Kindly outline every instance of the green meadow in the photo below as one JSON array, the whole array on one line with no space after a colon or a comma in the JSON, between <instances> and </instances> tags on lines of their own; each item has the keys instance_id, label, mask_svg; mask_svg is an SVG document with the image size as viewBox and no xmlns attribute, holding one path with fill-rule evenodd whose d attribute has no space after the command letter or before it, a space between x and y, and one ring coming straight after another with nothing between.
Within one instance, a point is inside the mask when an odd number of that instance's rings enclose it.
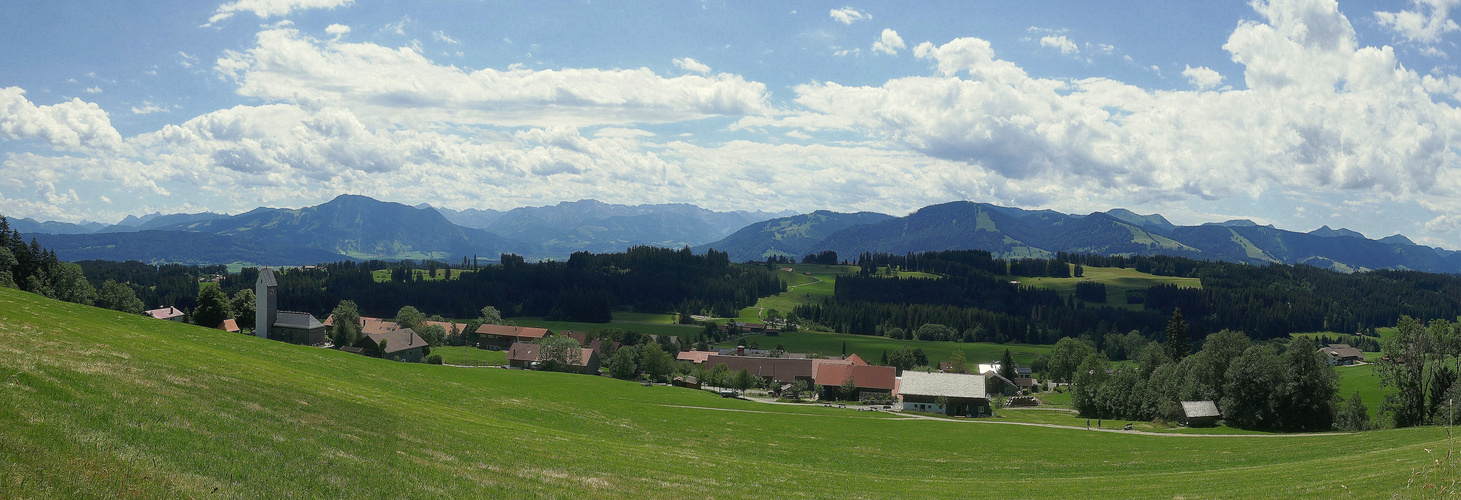
<instances>
[{"instance_id":1,"label":"green meadow","mask_svg":"<svg viewBox=\"0 0 1461 500\"><path fill-rule=\"evenodd\" d=\"M1077 282L1092 281L1105 284L1107 295L1106 305L1130 309L1142 309L1142 304L1127 304L1126 291L1143 290L1156 285L1171 284L1187 288L1201 288L1200 278L1191 278L1160 276L1139 272L1134 269L1122 268L1083 267L1083 277L1060 278L1038 277L1011 277L1010 280L1017 280L1026 285L1052 289L1065 296L1074 294Z\"/></svg>"},{"instance_id":2,"label":"green meadow","mask_svg":"<svg viewBox=\"0 0 1461 500\"><path fill-rule=\"evenodd\" d=\"M1438 493L1426 484L1452 484L1457 476L1434 464L1449 451L1444 428L1418 428L1345 435L1182 436L1093 431L1005 419L922 419L809 405L776 405L721 398L712 393L578 375L397 363L53 301L10 289L0 289L0 469L0 498L788 498L938 498L974 496L1004 498L1280 498L1427 496Z\"/></svg>"},{"instance_id":3,"label":"green meadow","mask_svg":"<svg viewBox=\"0 0 1461 500\"><path fill-rule=\"evenodd\" d=\"M932 363L948 360L955 349L962 349L969 363L998 361L1005 349L1009 349L1016 362L1028 365L1037 355L1050 353L1054 347L1050 345L941 342L935 341L899 340L885 337L819 332L784 332L777 336L759 335L748 335L742 340L723 343L719 347L734 347L738 344L753 344L762 349L770 349L779 345L789 352L812 353L827 355L841 355L844 343L848 354L855 353L866 360L876 363L885 351L890 353L905 346L922 349Z\"/></svg>"}]
</instances>

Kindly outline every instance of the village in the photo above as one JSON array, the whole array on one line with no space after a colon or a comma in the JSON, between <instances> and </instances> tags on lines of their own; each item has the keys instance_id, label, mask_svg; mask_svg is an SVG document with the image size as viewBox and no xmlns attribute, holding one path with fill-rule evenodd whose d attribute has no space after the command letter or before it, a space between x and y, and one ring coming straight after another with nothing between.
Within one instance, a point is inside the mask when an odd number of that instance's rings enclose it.
<instances>
[{"instance_id":1,"label":"village","mask_svg":"<svg viewBox=\"0 0 1461 500\"><path fill-rule=\"evenodd\" d=\"M1037 381L1031 367L998 360L967 364L943 361L916 369L871 364L856 354L826 355L749 347L686 349L678 336L644 335L633 339L665 355L668 367L649 368L644 360L632 373L604 368L626 345L595 333L488 323L476 325L460 322L422 320L419 324L473 340L465 348L504 353L505 363L494 367L513 370L542 370L637 380L646 385L663 385L714 392L723 396L768 403L815 404L867 411L887 411L962 418L989 417L1003 407L1033 407L1041 405L1039 392L1069 390L1068 384ZM255 285L255 328L246 333L232 317L221 322L216 329L294 344L322 347L395 362L444 364L440 355L431 356L432 345L413 329L379 317L360 317L354 322L360 337L351 345L334 346L330 341L337 320L333 315L321 321L308 313L278 310L278 282L274 269L262 268ZM1180 401L1180 426L1203 427L1217 425L1222 416L1214 400ZM1346 344L1331 344L1318 348L1332 367L1363 363L1363 352ZM731 321L717 327L723 333L777 335L781 329L775 324ZM187 315L173 306L145 311L149 317L181 322Z\"/></svg>"}]
</instances>

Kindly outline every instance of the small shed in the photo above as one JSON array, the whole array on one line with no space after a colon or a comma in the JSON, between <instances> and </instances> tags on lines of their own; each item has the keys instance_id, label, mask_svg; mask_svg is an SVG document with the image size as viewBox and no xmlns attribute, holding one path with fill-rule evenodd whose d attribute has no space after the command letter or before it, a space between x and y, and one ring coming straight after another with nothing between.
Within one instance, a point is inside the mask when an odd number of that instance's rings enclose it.
<instances>
[{"instance_id":1,"label":"small shed","mask_svg":"<svg viewBox=\"0 0 1461 500\"><path fill-rule=\"evenodd\" d=\"M1189 427L1203 427L1216 425L1221 416L1218 409L1213 401L1182 401L1181 404L1183 411L1182 421L1180 423Z\"/></svg>"}]
</instances>

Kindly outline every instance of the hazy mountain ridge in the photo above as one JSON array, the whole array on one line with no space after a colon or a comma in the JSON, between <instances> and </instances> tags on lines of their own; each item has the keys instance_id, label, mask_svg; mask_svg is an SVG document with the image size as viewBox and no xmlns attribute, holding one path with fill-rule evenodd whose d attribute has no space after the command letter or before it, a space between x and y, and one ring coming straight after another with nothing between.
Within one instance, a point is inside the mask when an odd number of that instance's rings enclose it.
<instances>
[{"instance_id":1,"label":"hazy mountain ridge","mask_svg":"<svg viewBox=\"0 0 1461 500\"><path fill-rule=\"evenodd\" d=\"M1348 229L1322 228L1306 233L1284 230L1244 220L1189 226L1173 226L1159 215L1142 216L1120 209L1087 215L1072 215L1049 211L1030 211L970 202L953 202L924 208L907 216L874 224L848 227L808 247L808 253L830 249L849 259L864 251L894 253L973 248L988 250L1003 258L1046 257L1058 252L1143 255L1167 255L1258 264L1272 263L1307 264L1349 272L1376 269L1400 269L1454 273L1461 272L1461 254L1415 244L1399 234L1376 241Z\"/></svg>"}]
</instances>

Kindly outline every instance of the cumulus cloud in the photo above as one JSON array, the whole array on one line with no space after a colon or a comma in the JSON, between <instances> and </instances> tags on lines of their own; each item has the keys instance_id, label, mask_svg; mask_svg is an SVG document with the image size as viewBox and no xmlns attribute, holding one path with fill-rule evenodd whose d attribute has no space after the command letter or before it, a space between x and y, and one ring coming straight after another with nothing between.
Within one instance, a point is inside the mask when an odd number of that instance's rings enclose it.
<instances>
[{"instance_id":1,"label":"cumulus cloud","mask_svg":"<svg viewBox=\"0 0 1461 500\"><path fill-rule=\"evenodd\" d=\"M96 94L104 92L99 86L93 86L85 89L84 88L84 92L91 94Z\"/></svg>"},{"instance_id":2,"label":"cumulus cloud","mask_svg":"<svg viewBox=\"0 0 1461 500\"><path fill-rule=\"evenodd\" d=\"M370 43L348 43L316 40L288 27L259 32L256 47L243 52L229 51L215 63L216 73L238 84L237 93L270 101L313 102L345 106L366 119L508 126L561 125L585 126L611 124L676 122L720 115L740 116L773 113L764 84L733 75L661 77L648 69L590 69L532 70L517 66L504 70L488 68L474 71L436 64L411 47L390 48Z\"/></svg>"},{"instance_id":3,"label":"cumulus cloud","mask_svg":"<svg viewBox=\"0 0 1461 500\"><path fill-rule=\"evenodd\" d=\"M897 55L898 51L906 48L905 42L893 29L884 29L879 37L872 45L872 51L877 52L881 52L890 55Z\"/></svg>"},{"instance_id":4,"label":"cumulus cloud","mask_svg":"<svg viewBox=\"0 0 1461 500\"><path fill-rule=\"evenodd\" d=\"M1048 35L1042 37L1039 42L1041 46L1058 49L1063 54L1070 55L1078 53L1079 50L1076 44L1063 35Z\"/></svg>"},{"instance_id":5,"label":"cumulus cloud","mask_svg":"<svg viewBox=\"0 0 1461 500\"><path fill-rule=\"evenodd\" d=\"M325 32L330 35L337 37L350 33L351 29L349 26L340 24L332 24L326 27Z\"/></svg>"},{"instance_id":6,"label":"cumulus cloud","mask_svg":"<svg viewBox=\"0 0 1461 500\"><path fill-rule=\"evenodd\" d=\"M686 56L685 58L677 58L672 61L678 67L684 70L703 74L707 74L711 71L711 67Z\"/></svg>"},{"instance_id":7,"label":"cumulus cloud","mask_svg":"<svg viewBox=\"0 0 1461 500\"><path fill-rule=\"evenodd\" d=\"M1440 233L1452 233L1461 228L1461 215L1443 215L1426 222L1424 225L1425 230L1429 232Z\"/></svg>"},{"instance_id":8,"label":"cumulus cloud","mask_svg":"<svg viewBox=\"0 0 1461 500\"><path fill-rule=\"evenodd\" d=\"M237 0L219 6L204 27L208 27L215 23L225 20L239 13L251 13L262 19L267 19L271 17L283 17L296 10L316 9L320 8L330 9L351 4L354 0Z\"/></svg>"},{"instance_id":9,"label":"cumulus cloud","mask_svg":"<svg viewBox=\"0 0 1461 500\"><path fill-rule=\"evenodd\" d=\"M1449 15L1451 9L1461 4L1461 0L1411 0L1412 8L1395 12L1376 11L1374 15L1379 25L1390 31L1398 38L1411 43L1430 45L1440 42L1443 35L1460 30L1461 28Z\"/></svg>"},{"instance_id":10,"label":"cumulus cloud","mask_svg":"<svg viewBox=\"0 0 1461 500\"><path fill-rule=\"evenodd\" d=\"M57 149L69 150L97 149L102 150L115 149L121 146L121 136L111 125L108 114L97 105L77 99L53 105L36 106L24 96L25 91L17 87L0 88L0 138L15 140L40 140Z\"/></svg>"},{"instance_id":11,"label":"cumulus cloud","mask_svg":"<svg viewBox=\"0 0 1461 500\"><path fill-rule=\"evenodd\" d=\"M1068 79L1034 78L1015 63L998 58L988 40L960 38L939 46L927 42L914 48L916 57L934 62L938 76L897 78L875 87L847 87L832 82L797 85L796 102L806 111L783 117L753 117L740 120L738 127L784 126L809 130L853 130L933 157L967 164L973 171L994 173L1034 201L1042 189L1074 183L1108 190L1099 197L1149 203L1196 198L1209 200L1256 195L1264 191L1367 191L1448 201L1461 193L1457 148L1461 146L1461 111L1430 99L1424 78L1402 67L1390 48L1359 47L1352 26L1331 0L1257 2L1253 5L1264 20L1240 23L1224 47L1243 68L1247 89L1210 92L1149 90L1106 78ZM1185 74L1203 89L1221 83L1220 74L1191 67ZM1441 92L1455 87L1434 78L1428 86Z\"/></svg>"},{"instance_id":12,"label":"cumulus cloud","mask_svg":"<svg viewBox=\"0 0 1461 500\"><path fill-rule=\"evenodd\" d=\"M829 12L829 16L833 19L846 25L850 25L858 21L871 20L872 16L849 6L838 9L834 9Z\"/></svg>"},{"instance_id":13,"label":"cumulus cloud","mask_svg":"<svg viewBox=\"0 0 1461 500\"><path fill-rule=\"evenodd\" d=\"M1182 73L1189 83L1200 90L1214 88L1221 84L1223 76L1216 71L1206 67L1200 67L1194 68L1189 65L1187 65Z\"/></svg>"}]
</instances>

